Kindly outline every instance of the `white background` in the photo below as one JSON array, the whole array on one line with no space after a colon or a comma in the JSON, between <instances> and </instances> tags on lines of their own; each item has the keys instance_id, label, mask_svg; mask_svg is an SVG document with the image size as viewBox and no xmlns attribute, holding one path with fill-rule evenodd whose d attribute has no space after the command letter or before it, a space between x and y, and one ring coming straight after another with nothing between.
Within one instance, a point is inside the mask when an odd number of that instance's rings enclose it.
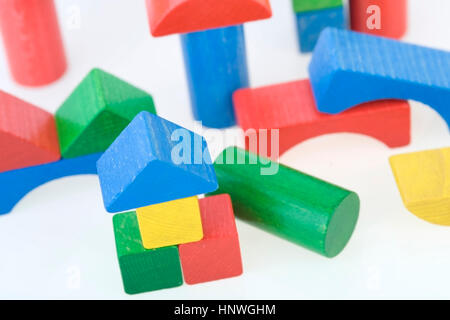
<instances>
[{"instance_id":1,"label":"white background","mask_svg":"<svg viewBox=\"0 0 450 320\"><path fill-rule=\"evenodd\" d=\"M20 202L11 214L0 217L0 298L134 298L141 299L314 298L450 298L450 228L432 225L413 216L403 206L388 164L389 155L411 151L448 146L450 141L447 125L432 108L413 102L412 143L409 147L391 150L372 138L353 134L334 134L312 139L293 148L280 159L283 163L355 191L361 198L360 218L353 236L345 250L336 258L328 259L238 221L245 273L241 277L192 286L185 285L181 287L132 296L126 295L123 290L115 250L111 215L103 209L97 176L78 176L52 182L35 190ZM39 89L24 88L13 83L9 75L2 46L0 49L0 88L50 111L54 112L82 78L92 67L100 67L151 93L155 99L159 115L190 128L196 127L191 115L178 36L153 39L149 33L143 0L58 0L57 5L70 65L67 74L55 84ZM249 67L252 87L305 78L310 55L301 55L298 51L292 11L289 0L272 0L274 16L269 20L247 24L246 31ZM406 41L450 50L450 0L410 0L410 26ZM212 157L223 147L211 141Z\"/></svg>"}]
</instances>

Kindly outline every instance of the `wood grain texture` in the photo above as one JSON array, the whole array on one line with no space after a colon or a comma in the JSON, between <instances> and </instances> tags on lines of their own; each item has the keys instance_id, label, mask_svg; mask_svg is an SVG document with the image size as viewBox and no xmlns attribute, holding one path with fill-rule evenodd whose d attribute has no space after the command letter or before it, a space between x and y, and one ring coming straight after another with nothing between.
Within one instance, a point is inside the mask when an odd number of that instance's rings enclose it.
<instances>
[{"instance_id":1,"label":"wood grain texture","mask_svg":"<svg viewBox=\"0 0 450 320\"><path fill-rule=\"evenodd\" d=\"M193 32L236 25L251 21L269 18L272 14L269 0L163 0L147 0L147 10L151 32L153 36L161 36L178 33L180 34Z\"/></svg>"},{"instance_id":2,"label":"wood grain texture","mask_svg":"<svg viewBox=\"0 0 450 320\"><path fill-rule=\"evenodd\" d=\"M199 204L197 197L190 197L145 207L139 208L136 211L143 245L145 249L152 249L174 245L198 241L203 238L202 220L201 220Z\"/></svg>"},{"instance_id":3,"label":"wood grain texture","mask_svg":"<svg viewBox=\"0 0 450 320\"><path fill-rule=\"evenodd\" d=\"M196 120L201 121L202 125L215 128L225 128L235 124L232 100L232 93L239 88L248 87L249 83L247 67L245 40L242 25L187 34L181 36L182 46L193 113Z\"/></svg>"},{"instance_id":4,"label":"wood grain texture","mask_svg":"<svg viewBox=\"0 0 450 320\"><path fill-rule=\"evenodd\" d=\"M41 165L28 167L20 169L0 173L0 215L9 213L20 200L28 193L39 186L53 180L69 176L84 174L97 174L96 162L101 155L100 153L69 159L65 159Z\"/></svg>"},{"instance_id":5,"label":"wood grain texture","mask_svg":"<svg viewBox=\"0 0 450 320\"><path fill-rule=\"evenodd\" d=\"M296 15L296 25L300 51L303 53L308 53L313 51L321 33L326 27L341 28L345 28L346 24L343 6L335 7L317 10L297 12Z\"/></svg>"},{"instance_id":6,"label":"wood grain texture","mask_svg":"<svg viewBox=\"0 0 450 320\"><path fill-rule=\"evenodd\" d=\"M31 86L39 86L48 84L60 78L64 73L67 67L66 59L64 50L55 7L53 0L2 0L0 3L0 28L8 60L11 73L15 81L22 85Z\"/></svg>"},{"instance_id":7,"label":"wood grain texture","mask_svg":"<svg viewBox=\"0 0 450 320\"><path fill-rule=\"evenodd\" d=\"M350 7L351 29L360 32L386 37L399 39L404 36L407 30L408 11L407 4L407 0L349 0ZM374 5L379 7L380 28L367 28L373 24L370 19L372 15L376 13L368 7L373 6Z\"/></svg>"},{"instance_id":8,"label":"wood grain texture","mask_svg":"<svg viewBox=\"0 0 450 320\"><path fill-rule=\"evenodd\" d=\"M197 195L217 190L217 181L205 139L199 135L162 118L147 112L141 112L119 136L98 161L97 166L105 206L108 212L118 212Z\"/></svg>"},{"instance_id":9,"label":"wood grain texture","mask_svg":"<svg viewBox=\"0 0 450 320\"><path fill-rule=\"evenodd\" d=\"M400 193L404 204L408 210L418 217L432 223L446 226L450 225L450 148L437 149L396 155L390 158L390 164Z\"/></svg>"},{"instance_id":10,"label":"wood grain texture","mask_svg":"<svg viewBox=\"0 0 450 320\"><path fill-rule=\"evenodd\" d=\"M152 97L145 92L106 72L99 69L93 69L82 81L60 107L55 114L62 156L66 158L70 158L105 151L118 135L139 112L144 111L156 113Z\"/></svg>"},{"instance_id":11,"label":"wood grain texture","mask_svg":"<svg viewBox=\"0 0 450 320\"><path fill-rule=\"evenodd\" d=\"M242 274L243 271L239 240L235 222L233 209L229 195L223 194L204 198L199 200L204 237L201 241L179 245L179 250L184 279L187 284L195 284L238 276Z\"/></svg>"},{"instance_id":12,"label":"wood grain texture","mask_svg":"<svg viewBox=\"0 0 450 320\"><path fill-rule=\"evenodd\" d=\"M135 212L127 212L113 216L113 222L117 253L125 292L129 294L134 294L180 286L183 282L180 262L178 250L177 246L173 246L157 249L147 250L143 247L138 225L137 217Z\"/></svg>"},{"instance_id":13,"label":"wood grain texture","mask_svg":"<svg viewBox=\"0 0 450 320\"><path fill-rule=\"evenodd\" d=\"M269 152L265 156L269 155L272 159L276 160L276 155L272 155L270 136L272 130L279 129L279 156L292 147L308 139L325 134L340 132L358 133L370 136L381 141L391 148L408 145L410 141L410 125L411 119L409 102L402 100L385 100L366 103L354 108L335 115L324 114L318 111L313 96L309 80L296 81L257 88L252 88L237 90L233 96L234 106L238 124L250 136L254 133L258 141L253 146L247 138L246 148L255 153L259 152L259 144L265 141L260 142L261 130L268 129L266 148ZM263 134L262 139L266 138Z\"/></svg>"},{"instance_id":14,"label":"wood grain texture","mask_svg":"<svg viewBox=\"0 0 450 320\"><path fill-rule=\"evenodd\" d=\"M342 7L343 5L343 1L341 0L292 0L294 12L298 13L299 12L305 12L319 10L324 9L328 9L338 7Z\"/></svg>"},{"instance_id":15,"label":"wood grain texture","mask_svg":"<svg viewBox=\"0 0 450 320\"><path fill-rule=\"evenodd\" d=\"M359 199L357 194L280 164L278 170L268 173L264 168L272 168L275 164L265 158L257 156L237 147L231 147L224 150L217 158L214 165L219 183L219 188L215 193L228 193L231 197L235 214L239 218L265 230L327 257L333 257L337 255L344 249L352 234L356 224L359 213Z\"/></svg>"},{"instance_id":16,"label":"wood grain texture","mask_svg":"<svg viewBox=\"0 0 450 320\"><path fill-rule=\"evenodd\" d=\"M434 109L450 124L450 109L448 105L450 98L450 52L433 49L405 43L399 41L345 30L331 29L326 29L322 34L315 49L309 69L311 84L319 111L335 114L362 103L383 99L396 99L415 100L425 103Z\"/></svg>"},{"instance_id":17,"label":"wood grain texture","mask_svg":"<svg viewBox=\"0 0 450 320\"><path fill-rule=\"evenodd\" d=\"M55 122L53 115L38 107L28 103L0 90L0 172L56 161L60 158L58 139Z\"/></svg>"}]
</instances>

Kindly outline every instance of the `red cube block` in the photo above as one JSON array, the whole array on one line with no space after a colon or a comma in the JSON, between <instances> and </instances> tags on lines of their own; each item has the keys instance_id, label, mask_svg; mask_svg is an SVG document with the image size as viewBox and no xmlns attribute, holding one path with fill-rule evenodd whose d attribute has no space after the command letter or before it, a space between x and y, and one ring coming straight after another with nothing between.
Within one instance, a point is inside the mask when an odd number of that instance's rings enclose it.
<instances>
[{"instance_id":1,"label":"red cube block","mask_svg":"<svg viewBox=\"0 0 450 320\"><path fill-rule=\"evenodd\" d=\"M60 159L60 155L58 137L55 123L54 116L50 113L4 92L0 90L0 172L36 165L52 162Z\"/></svg>"},{"instance_id":2,"label":"red cube block","mask_svg":"<svg viewBox=\"0 0 450 320\"><path fill-rule=\"evenodd\" d=\"M185 282L188 284L195 284L227 278L241 275L243 271L238 234L237 232L231 200L228 194L222 194L204 198L199 200L204 236L202 240L196 242L179 245L179 251Z\"/></svg>"}]
</instances>

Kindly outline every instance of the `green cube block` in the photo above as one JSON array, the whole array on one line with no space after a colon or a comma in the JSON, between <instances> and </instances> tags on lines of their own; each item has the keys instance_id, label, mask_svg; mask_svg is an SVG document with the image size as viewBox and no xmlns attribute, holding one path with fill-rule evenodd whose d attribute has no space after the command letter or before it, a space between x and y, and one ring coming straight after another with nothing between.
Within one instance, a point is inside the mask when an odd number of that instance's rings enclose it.
<instances>
[{"instance_id":1,"label":"green cube block","mask_svg":"<svg viewBox=\"0 0 450 320\"><path fill-rule=\"evenodd\" d=\"M134 294L162 289L176 287L182 285L183 281L180 260L177 246L172 246L149 250L144 249L138 225L137 217L135 212L127 212L113 216L113 221L117 253L124 286L125 292L129 294Z\"/></svg>"},{"instance_id":2,"label":"green cube block","mask_svg":"<svg viewBox=\"0 0 450 320\"><path fill-rule=\"evenodd\" d=\"M296 13L300 12L304 12L317 10L333 8L341 6L343 6L343 1L341 0L293 0L293 6L294 10Z\"/></svg>"},{"instance_id":3,"label":"green cube block","mask_svg":"<svg viewBox=\"0 0 450 320\"><path fill-rule=\"evenodd\" d=\"M55 114L61 152L63 158L72 158L84 155L105 151L118 135L139 112L144 111L155 113L155 107L151 95L100 69L93 69L82 81L60 107Z\"/></svg>"}]
</instances>

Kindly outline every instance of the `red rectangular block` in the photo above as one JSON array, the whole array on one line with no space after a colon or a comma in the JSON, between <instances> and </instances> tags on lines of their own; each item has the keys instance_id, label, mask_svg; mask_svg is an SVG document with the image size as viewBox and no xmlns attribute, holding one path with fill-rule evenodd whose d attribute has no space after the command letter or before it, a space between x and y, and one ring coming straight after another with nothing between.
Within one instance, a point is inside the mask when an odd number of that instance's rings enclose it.
<instances>
[{"instance_id":1,"label":"red rectangular block","mask_svg":"<svg viewBox=\"0 0 450 320\"><path fill-rule=\"evenodd\" d=\"M204 198L199 200L203 228L204 238L197 242L179 245L179 251L185 282L189 284L195 284L237 276L243 273L239 241L231 200L228 194L222 194Z\"/></svg>"},{"instance_id":2,"label":"red rectangular block","mask_svg":"<svg viewBox=\"0 0 450 320\"><path fill-rule=\"evenodd\" d=\"M60 159L59 145L54 116L50 113L0 90L0 172L12 170L30 166L52 162Z\"/></svg>"}]
</instances>

